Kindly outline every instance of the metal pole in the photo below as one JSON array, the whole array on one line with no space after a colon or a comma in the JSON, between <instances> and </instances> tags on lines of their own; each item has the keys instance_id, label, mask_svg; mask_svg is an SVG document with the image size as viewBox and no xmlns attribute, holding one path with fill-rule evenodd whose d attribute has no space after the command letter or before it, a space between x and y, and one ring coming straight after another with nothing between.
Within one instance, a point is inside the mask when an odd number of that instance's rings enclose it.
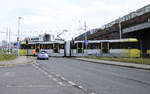
<instances>
[{"instance_id":1,"label":"metal pole","mask_svg":"<svg viewBox=\"0 0 150 94\"><path fill-rule=\"evenodd\" d=\"M85 42L87 40L87 36L86 32L87 30L86 29L87 25L86 27L86 20L85 22Z\"/></svg>"},{"instance_id":2,"label":"metal pole","mask_svg":"<svg viewBox=\"0 0 150 94\"><path fill-rule=\"evenodd\" d=\"M9 53L12 53L11 48L11 40L10 42L11 36L11 31L9 27Z\"/></svg>"},{"instance_id":3,"label":"metal pole","mask_svg":"<svg viewBox=\"0 0 150 94\"><path fill-rule=\"evenodd\" d=\"M8 31L8 26L6 29L6 36L7 48L7 55L9 52L9 45L8 34L9 34Z\"/></svg>"},{"instance_id":4,"label":"metal pole","mask_svg":"<svg viewBox=\"0 0 150 94\"><path fill-rule=\"evenodd\" d=\"M121 25L121 20L119 16L119 26L120 38L121 40L122 36Z\"/></svg>"},{"instance_id":5,"label":"metal pole","mask_svg":"<svg viewBox=\"0 0 150 94\"><path fill-rule=\"evenodd\" d=\"M85 41L87 41L87 32L86 34L87 29L86 20L85 23ZM87 56L87 45L85 43L86 54Z\"/></svg>"},{"instance_id":6,"label":"metal pole","mask_svg":"<svg viewBox=\"0 0 150 94\"><path fill-rule=\"evenodd\" d=\"M19 40L20 36L20 21L22 18L23 17L18 17L18 36L17 40L18 44L18 56L20 56L19 51L20 46L19 42L20 38Z\"/></svg>"},{"instance_id":7,"label":"metal pole","mask_svg":"<svg viewBox=\"0 0 150 94\"><path fill-rule=\"evenodd\" d=\"M7 28L7 32L8 36L7 34L8 38L8 52L10 55L10 32L9 28Z\"/></svg>"}]
</instances>

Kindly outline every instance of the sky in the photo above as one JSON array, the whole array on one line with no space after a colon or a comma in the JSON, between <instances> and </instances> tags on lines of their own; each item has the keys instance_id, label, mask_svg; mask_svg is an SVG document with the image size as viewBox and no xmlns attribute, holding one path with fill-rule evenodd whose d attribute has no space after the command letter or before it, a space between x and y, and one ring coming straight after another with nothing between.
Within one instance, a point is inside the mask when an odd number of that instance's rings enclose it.
<instances>
[{"instance_id":1,"label":"sky","mask_svg":"<svg viewBox=\"0 0 150 94\"><path fill-rule=\"evenodd\" d=\"M55 35L55 36L60 33L64 30L65 30L69 31L64 33L60 36L67 40L69 40L79 35L80 34L86 32L83 30L85 21L86 21L87 26L87 30L93 29L95 28L99 28L103 25L108 23L131 12L135 11L140 8L146 5L150 4L150 0L0 0L0 40L8 40L8 37L6 37L7 33L4 33L8 31L10 32L10 39L11 41L15 41L17 36L18 24L18 17L23 17L20 21L20 39L22 39L25 37L30 37L37 36L41 34L47 33Z\"/></svg>"}]
</instances>

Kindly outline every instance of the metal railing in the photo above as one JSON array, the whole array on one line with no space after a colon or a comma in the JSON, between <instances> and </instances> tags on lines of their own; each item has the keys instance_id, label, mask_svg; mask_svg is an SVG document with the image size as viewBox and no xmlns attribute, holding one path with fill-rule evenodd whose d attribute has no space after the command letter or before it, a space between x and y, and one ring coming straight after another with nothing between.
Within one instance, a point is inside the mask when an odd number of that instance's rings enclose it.
<instances>
[{"instance_id":1,"label":"metal railing","mask_svg":"<svg viewBox=\"0 0 150 94\"><path fill-rule=\"evenodd\" d=\"M17 55L17 50L13 49L0 49L0 54L10 54Z\"/></svg>"}]
</instances>

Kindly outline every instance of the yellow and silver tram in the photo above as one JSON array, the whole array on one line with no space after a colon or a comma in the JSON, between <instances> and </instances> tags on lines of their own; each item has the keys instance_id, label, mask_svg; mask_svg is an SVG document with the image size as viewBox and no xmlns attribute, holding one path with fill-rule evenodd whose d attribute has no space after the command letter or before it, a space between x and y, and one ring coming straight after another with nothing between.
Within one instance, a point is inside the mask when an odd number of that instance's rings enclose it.
<instances>
[{"instance_id":1,"label":"yellow and silver tram","mask_svg":"<svg viewBox=\"0 0 150 94\"><path fill-rule=\"evenodd\" d=\"M49 55L50 56L87 56L91 55L96 56L103 56L120 57L140 57L140 50L138 48L138 40L135 38L127 38L129 39L124 39L106 40L89 40L87 45L85 45L84 41L73 41L75 42L69 41L65 41L47 42L37 42L29 43L28 46L25 44L21 44L20 54L23 55L33 55L32 52L35 48L35 50L37 49L47 51L47 52Z\"/></svg>"},{"instance_id":2,"label":"yellow and silver tram","mask_svg":"<svg viewBox=\"0 0 150 94\"><path fill-rule=\"evenodd\" d=\"M64 48L64 46L65 42L63 41L59 41L55 42L32 42L27 44L23 43L21 43L20 48L20 55L33 55L32 51L35 50L36 50L36 56L38 52L43 50L47 52L49 55L50 56L64 56L65 55L64 51L65 53Z\"/></svg>"},{"instance_id":3,"label":"yellow and silver tram","mask_svg":"<svg viewBox=\"0 0 150 94\"><path fill-rule=\"evenodd\" d=\"M115 57L140 57L141 52L140 51L138 48L138 40L134 38L130 38L128 39L114 40L110 40L109 43L109 51L110 55L114 56Z\"/></svg>"},{"instance_id":4,"label":"yellow and silver tram","mask_svg":"<svg viewBox=\"0 0 150 94\"><path fill-rule=\"evenodd\" d=\"M138 48L138 40L134 38L128 38L130 39L125 39L109 40L90 40L88 41L88 45L86 45L85 46L84 41L75 41L71 48L71 55L74 56L87 56L91 55L100 56L104 56L121 57L140 57L140 50Z\"/></svg>"}]
</instances>

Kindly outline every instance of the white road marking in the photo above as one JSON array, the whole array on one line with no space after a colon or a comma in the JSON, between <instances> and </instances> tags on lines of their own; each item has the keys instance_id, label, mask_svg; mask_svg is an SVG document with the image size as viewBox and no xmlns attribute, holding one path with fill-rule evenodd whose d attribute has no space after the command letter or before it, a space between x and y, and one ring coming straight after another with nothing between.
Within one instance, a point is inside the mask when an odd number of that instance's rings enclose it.
<instances>
[{"instance_id":1,"label":"white road marking","mask_svg":"<svg viewBox=\"0 0 150 94\"><path fill-rule=\"evenodd\" d=\"M63 83L62 82L58 82L58 84L63 85Z\"/></svg>"},{"instance_id":2,"label":"white road marking","mask_svg":"<svg viewBox=\"0 0 150 94\"><path fill-rule=\"evenodd\" d=\"M73 86L73 85L77 85L71 81L69 81L67 82Z\"/></svg>"},{"instance_id":3,"label":"white road marking","mask_svg":"<svg viewBox=\"0 0 150 94\"><path fill-rule=\"evenodd\" d=\"M46 75L48 75L48 73L46 72L43 73Z\"/></svg>"},{"instance_id":4,"label":"white road marking","mask_svg":"<svg viewBox=\"0 0 150 94\"><path fill-rule=\"evenodd\" d=\"M55 72L50 72L53 74L55 74Z\"/></svg>"},{"instance_id":5,"label":"white road marking","mask_svg":"<svg viewBox=\"0 0 150 94\"><path fill-rule=\"evenodd\" d=\"M34 64L38 65L40 64L36 63Z\"/></svg>"},{"instance_id":6,"label":"white road marking","mask_svg":"<svg viewBox=\"0 0 150 94\"><path fill-rule=\"evenodd\" d=\"M61 79L67 81L64 77L60 76Z\"/></svg>"},{"instance_id":7,"label":"white road marking","mask_svg":"<svg viewBox=\"0 0 150 94\"><path fill-rule=\"evenodd\" d=\"M55 78L53 78L51 79L57 82L58 80Z\"/></svg>"},{"instance_id":8,"label":"white road marking","mask_svg":"<svg viewBox=\"0 0 150 94\"><path fill-rule=\"evenodd\" d=\"M97 93L91 92L91 94L95 94Z\"/></svg>"},{"instance_id":9,"label":"white road marking","mask_svg":"<svg viewBox=\"0 0 150 94\"><path fill-rule=\"evenodd\" d=\"M35 63L35 65L33 64L34 67L42 72L50 78L52 78L52 80L53 80L59 84L61 86L75 86L81 89L86 92L87 92L87 89L86 89L82 86L81 85L79 86L74 83L74 82L66 80L65 78L58 74L54 72L51 72L51 74L54 74L52 75L49 75L49 73L39 67L38 68L39 64ZM58 78L55 78L58 77L64 81L65 81L71 85L62 84L64 83L59 81L58 82ZM92 92L89 94L97 94L93 92ZM57 77L54 77L52 76L54 75Z\"/></svg>"},{"instance_id":10,"label":"white road marking","mask_svg":"<svg viewBox=\"0 0 150 94\"><path fill-rule=\"evenodd\" d=\"M79 88L84 89L83 86L78 86Z\"/></svg>"},{"instance_id":11,"label":"white road marking","mask_svg":"<svg viewBox=\"0 0 150 94\"><path fill-rule=\"evenodd\" d=\"M53 77L51 76L53 75L48 75L49 78Z\"/></svg>"},{"instance_id":12,"label":"white road marking","mask_svg":"<svg viewBox=\"0 0 150 94\"><path fill-rule=\"evenodd\" d=\"M58 77L61 75L58 74L54 74Z\"/></svg>"},{"instance_id":13,"label":"white road marking","mask_svg":"<svg viewBox=\"0 0 150 94\"><path fill-rule=\"evenodd\" d=\"M34 88L40 87L45 88L50 87L54 87L54 85L19 85L13 86L15 85L11 86L13 85L8 85L5 87L15 87L19 88L32 87L36 87Z\"/></svg>"}]
</instances>

